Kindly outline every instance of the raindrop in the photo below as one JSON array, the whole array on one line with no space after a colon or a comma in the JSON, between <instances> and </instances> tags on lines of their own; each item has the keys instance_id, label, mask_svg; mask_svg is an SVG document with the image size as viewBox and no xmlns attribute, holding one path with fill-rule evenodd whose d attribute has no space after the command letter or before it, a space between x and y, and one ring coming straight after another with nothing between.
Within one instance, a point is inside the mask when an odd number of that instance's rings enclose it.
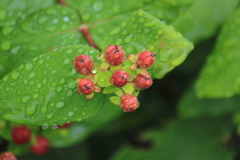
<instances>
[{"instance_id":1,"label":"raindrop","mask_svg":"<svg viewBox=\"0 0 240 160\"><path fill-rule=\"evenodd\" d=\"M39 95L38 93L34 93L33 96L34 99L38 99Z\"/></svg>"},{"instance_id":2,"label":"raindrop","mask_svg":"<svg viewBox=\"0 0 240 160\"><path fill-rule=\"evenodd\" d=\"M2 30L2 32L4 36L8 36L13 30L15 28L8 26L6 28L5 26Z\"/></svg>"},{"instance_id":3,"label":"raindrop","mask_svg":"<svg viewBox=\"0 0 240 160\"><path fill-rule=\"evenodd\" d=\"M102 2L95 2L92 7L94 9L92 10L98 11L102 10L103 6Z\"/></svg>"},{"instance_id":4,"label":"raindrop","mask_svg":"<svg viewBox=\"0 0 240 160\"><path fill-rule=\"evenodd\" d=\"M77 120L78 122L82 121L82 118L78 118Z\"/></svg>"},{"instance_id":5,"label":"raindrop","mask_svg":"<svg viewBox=\"0 0 240 160\"><path fill-rule=\"evenodd\" d=\"M123 22L121 25L124 27L128 26L127 25L127 22Z\"/></svg>"},{"instance_id":6,"label":"raindrop","mask_svg":"<svg viewBox=\"0 0 240 160\"><path fill-rule=\"evenodd\" d=\"M77 110L77 107L75 107L74 110Z\"/></svg>"},{"instance_id":7,"label":"raindrop","mask_svg":"<svg viewBox=\"0 0 240 160\"><path fill-rule=\"evenodd\" d=\"M50 127L53 129L57 129L58 127L58 125L54 125Z\"/></svg>"},{"instance_id":8,"label":"raindrop","mask_svg":"<svg viewBox=\"0 0 240 160\"><path fill-rule=\"evenodd\" d=\"M4 82L8 81L9 77L8 75L7 75L3 77L3 81L6 81Z\"/></svg>"},{"instance_id":9,"label":"raindrop","mask_svg":"<svg viewBox=\"0 0 240 160\"><path fill-rule=\"evenodd\" d=\"M47 112L47 108L48 109L46 105L41 108L41 113L43 113L43 114Z\"/></svg>"},{"instance_id":10,"label":"raindrop","mask_svg":"<svg viewBox=\"0 0 240 160\"><path fill-rule=\"evenodd\" d=\"M9 50L11 46L11 42L9 41L3 41L1 44L2 49L5 50Z\"/></svg>"},{"instance_id":11,"label":"raindrop","mask_svg":"<svg viewBox=\"0 0 240 160\"><path fill-rule=\"evenodd\" d=\"M48 129L48 126L41 126L43 130L44 129Z\"/></svg>"},{"instance_id":12,"label":"raindrop","mask_svg":"<svg viewBox=\"0 0 240 160\"><path fill-rule=\"evenodd\" d=\"M65 102L61 101L60 101L56 103L55 107L58 108L63 108L65 106Z\"/></svg>"},{"instance_id":13,"label":"raindrop","mask_svg":"<svg viewBox=\"0 0 240 160\"><path fill-rule=\"evenodd\" d=\"M28 115L32 115L37 111L38 105L38 103L40 102L36 101L35 102L30 104L26 106L26 111Z\"/></svg>"},{"instance_id":14,"label":"raindrop","mask_svg":"<svg viewBox=\"0 0 240 160\"><path fill-rule=\"evenodd\" d=\"M64 59L63 63L66 65L68 65L70 62L70 60L68 59Z\"/></svg>"},{"instance_id":15,"label":"raindrop","mask_svg":"<svg viewBox=\"0 0 240 160\"><path fill-rule=\"evenodd\" d=\"M43 62L43 59L40 59L39 62L39 64L43 64L44 60Z\"/></svg>"},{"instance_id":16,"label":"raindrop","mask_svg":"<svg viewBox=\"0 0 240 160\"><path fill-rule=\"evenodd\" d=\"M119 33L120 32L120 28L118 27L116 28L114 28L110 33L110 35L114 35Z\"/></svg>"},{"instance_id":17,"label":"raindrop","mask_svg":"<svg viewBox=\"0 0 240 160\"><path fill-rule=\"evenodd\" d=\"M66 52L67 54L71 54L72 53L72 49L68 49Z\"/></svg>"},{"instance_id":18,"label":"raindrop","mask_svg":"<svg viewBox=\"0 0 240 160\"><path fill-rule=\"evenodd\" d=\"M29 71L30 70L33 68L33 64L28 62L28 63L25 64L25 69Z\"/></svg>"},{"instance_id":19,"label":"raindrop","mask_svg":"<svg viewBox=\"0 0 240 160\"><path fill-rule=\"evenodd\" d=\"M24 85L27 85L28 84L28 80L26 79L24 79L23 82Z\"/></svg>"},{"instance_id":20,"label":"raindrop","mask_svg":"<svg viewBox=\"0 0 240 160\"><path fill-rule=\"evenodd\" d=\"M37 83L37 88L41 88L42 85L39 83L38 85Z\"/></svg>"},{"instance_id":21,"label":"raindrop","mask_svg":"<svg viewBox=\"0 0 240 160\"><path fill-rule=\"evenodd\" d=\"M98 72L95 70L93 70L92 73L95 74Z\"/></svg>"},{"instance_id":22,"label":"raindrop","mask_svg":"<svg viewBox=\"0 0 240 160\"><path fill-rule=\"evenodd\" d=\"M68 90L70 91L67 91L66 95L67 93L67 96L72 96L73 95L73 91L72 90Z\"/></svg>"},{"instance_id":23,"label":"raindrop","mask_svg":"<svg viewBox=\"0 0 240 160\"><path fill-rule=\"evenodd\" d=\"M56 92L60 93L61 92L63 88L60 86L56 88Z\"/></svg>"},{"instance_id":24,"label":"raindrop","mask_svg":"<svg viewBox=\"0 0 240 160\"><path fill-rule=\"evenodd\" d=\"M19 51L21 47L19 46L12 48L11 51L12 54L17 54Z\"/></svg>"},{"instance_id":25,"label":"raindrop","mask_svg":"<svg viewBox=\"0 0 240 160\"><path fill-rule=\"evenodd\" d=\"M30 98L30 96L26 96L22 97L21 101L24 103L28 102L28 101Z\"/></svg>"},{"instance_id":26,"label":"raindrop","mask_svg":"<svg viewBox=\"0 0 240 160\"><path fill-rule=\"evenodd\" d=\"M65 22L69 22L70 20L70 18L68 17L63 17L63 21Z\"/></svg>"},{"instance_id":27,"label":"raindrop","mask_svg":"<svg viewBox=\"0 0 240 160\"><path fill-rule=\"evenodd\" d=\"M48 19L48 17L42 16L40 18L39 16L38 23L42 24L46 22Z\"/></svg>"},{"instance_id":28,"label":"raindrop","mask_svg":"<svg viewBox=\"0 0 240 160\"><path fill-rule=\"evenodd\" d=\"M2 20L6 18L7 14L8 13L4 10L0 10L0 20Z\"/></svg>"},{"instance_id":29,"label":"raindrop","mask_svg":"<svg viewBox=\"0 0 240 160\"><path fill-rule=\"evenodd\" d=\"M30 78L34 78L36 74L34 73L36 72L31 72L29 76Z\"/></svg>"},{"instance_id":30,"label":"raindrop","mask_svg":"<svg viewBox=\"0 0 240 160\"><path fill-rule=\"evenodd\" d=\"M56 30L57 27L55 26L49 26L45 28L47 31L52 31Z\"/></svg>"},{"instance_id":31,"label":"raindrop","mask_svg":"<svg viewBox=\"0 0 240 160\"><path fill-rule=\"evenodd\" d=\"M141 23L143 23L145 21L144 18L140 18L137 20Z\"/></svg>"},{"instance_id":32,"label":"raindrop","mask_svg":"<svg viewBox=\"0 0 240 160\"><path fill-rule=\"evenodd\" d=\"M55 74L56 72L56 70L54 70L50 73Z\"/></svg>"},{"instance_id":33,"label":"raindrop","mask_svg":"<svg viewBox=\"0 0 240 160\"><path fill-rule=\"evenodd\" d=\"M45 79L47 78L43 79L42 83L45 85L47 84L47 79Z\"/></svg>"},{"instance_id":34,"label":"raindrop","mask_svg":"<svg viewBox=\"0 0 240 160\"><path fill-rule=\"evenodd\" d=\"M71 117L75 114L73 112L69 112L68 115L69 116Z\"/></svg>"},{"instance_id":35,"label":"raindrop","mask_svg":"<svg viewBox=\"0 0 240 160\"><path fill-rule=\"evenodd\" d=\"M127 43L131 42L133 37L133 34L128 35L126 38L125 36L124 42Z\"/></svg>"},{"instance_id":36,"label":"raindrop","mask_svg":"<svg viewBox=\"0 0 240 160\"><path fill-rule=\"evenodd\" d=\"M144 24L145 27L151 27L156 25L156 21L154 20L150 21L148 21L145 23Z\"/></svg>"},{"instance_id":37,"label":"raindrop","mask_svg":"<svg viewBox=\"0 0 240 160\"><path fill-rule=\"evenodd\" d=\"M19 78L20 74L19 72L15 71L13 71L11 76L13 80L14 79L15 80Z\"/></svg>"},{"instance_id":38,"label":"raindrop","mask_svg":"<svg viewBox=\"0 0 240 160\"><path fill-rule=\"evenodd\" d=\"M51 113L47 115L46 118L47 119L49 120L50 119L53 117L54 113Z\"/></svg>"},{"instance_id":39,"label":"raindrop","mask_svg":"<svg viewBox=\"0 0 240 160\"><path fill-rule=\"evenodd\" d=\"M59 84L64 84L65 83L65 79L63 78L61 78L59 82Z\"/></svg>"}]
</instances>

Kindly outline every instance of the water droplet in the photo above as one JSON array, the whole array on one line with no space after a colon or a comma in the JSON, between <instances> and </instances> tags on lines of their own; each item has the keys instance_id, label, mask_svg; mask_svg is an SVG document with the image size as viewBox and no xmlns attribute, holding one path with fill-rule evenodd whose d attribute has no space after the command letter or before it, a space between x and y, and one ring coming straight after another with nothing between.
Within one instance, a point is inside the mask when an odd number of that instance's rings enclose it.
<instances>
[{"instance_id":1,"label":"water droplet","mask_svg":"<svg viewBox=\"0 0 240 160\"><path fill-rule=\"evenodd\" d=\"M63 88L60 86L56 88L56 92L60 93L61 92Z\"/></svg>"},{"instance_id":2,"label":"water droplet","mask_svg":"<svg viewBox=\"0 0 240 160\"><path fill-rule=\"evenodd\" d=\"M69 22L70 20L70 18L66 16L64 17L63 18L64 23L65 22Z\"/></svg>"},{"instance_id":3,"label":"water droplet","mask_svg":"<svg viewBox=\"0 0 240 160\"><path fill-rule=\"evenodd\" d=\"M84 113L83 111L83 115L86 115L85 111Z\"/></svg>"},{"instance_id":4,"label":"water droplet","mask_svg":"<svg viewBox=\"0 0 240 160\"><path fill-rule=\"evenodd\" d=\"M97 73L97 70L93 70L92 73L95 74Z\"/></svg>"},{"instance_id":5,"label":"water droplet","mask_svg":"<svg viewBox=\"0 0 240 160\"><path fill-rule=\"evenodd\" d=\"M0 20L4 20L6 18L7 14L7 12L5 10L1 9L0 12Z\"/></svg>"},{"instance_id":6,"label":"water droplet","mask_svg":"<svg viewBox=\"0 0 240 160\"><path fill-rule=\"evenodd\" d=\"M11 42L6 40L2 42L1 45L2 49L5 50L9 50L11 46Z\"/></svg>"},{"instance_id":7,"label":"water droplet","mask_svg":"<svg viewBox=\"0 0 240 160\"><path fill-rule=\"evenodd\" d=\"M46 78L42 80L42 82L45 86L47 83L47 79Z\"/></svg>"},{"instance_id":8,"label":"water droplet","mask_svg":"<svg viewBox=\"0 0 240 160\"><path fill-rule=\"evenodd\" d=\"M146 20L144 18L140 18L137 20L141 23L142 23Z\"/></svg>"},{"instance_id":9,"label":"water droplet","mask_svg":"<svg viewBox=\"0 0 240 160\"><path fill-rule=\"evenodd\" d=\"M57 82L54 82L50 85L53 87L55 87L57 84Z\"/></svg>"},{"instance_id":10,"label":"water droplet","mask_svg":"<svg viewBox=\"0 0 240 160\"><path fill-rule=\"evenodd\" d=\"M28 115L32 115L37 111L38 105L39 102L37 101L34 102L26 106L26 111Z\"/></svg>"},{"instance_id":11,"label":"water droplet","mask_svg":"<svg viewBox=\"0 0 240 160\"><path fill-rule=\"evenodd\" d=\"M55 74L56 72L56 70L54 70L50 73Z\"/></svg>"},{"instance_id":12,"label":"water droplet","mask_svg":"<svg viewBox=\"0 0 240 160\"><path fill-rule=\"evenodd\" d=\"M61 101L60 101L56 103L55 107L58 108L63 108L65 106L65 102Z\"/></svg>"},{"instance_id":13,"label":"water droplet","mask_svg":"<svg viewBox=\"0 0 240 160\"><path fill-rule=\"evenodd\" d=\"M39 95L38 93L34 93L33 96L34 99L38 99Z\"/></svg>"},{"instance_id":14,"label":"water droplet","mask_svg":"<svg viewBox=\"0 0 240 160\"><path fill-rule=\"evenodd\" d=\"M59 84L64 84L65 83L65 79L63 78L62 78L59 80Z\"/></svg>"},{"instance_id":15,"label":"water droplet","mask_svg":"<svg viewBox=\"0 0 240 160\"><path fill-rule=\"evenodd\" d=\"M30 70L33 68L33 64L28 62L28 63L25 64L25 69L29 71Z\"/></svg>"},{"instance_id":16,"label":"water droplet","mask_svg":"<svg viewBox=\"0 0 240 160\"><path fill-rule=\"evenodd\" d=\"M74 114L73 112L68 112L68 116L72 117Z\"/></svg>"},{"instance_id":17,"label":"water droplet","mask_svg":"<svg viewBox=\"0 0 240 160\"><path fill-rule=\"evenodd\" d=\"M68 49L66 52L67 54L71 54L72 53L72 49Z\"/></svg>"},{"instance_id":18,"label":"water droplet","mask_svg":"<svg viewBox=\"0 0 240 160\"><path fill-rule=\"evenodd\" d=\"M54 125L50 127L53 129L57 129L58 127L58 125Z\"/></svg>"},{"instance_id":19,"label":"water droplet","mask_svg":"<svg viewBox=\"0 0 240 160\"><path fill-rule=\"evenodd\" d=\"M103 6L103 3L99 1L96 1L92 6L92 7L94 11L98 11L102 10Z\"/></svg>"},{"instance_id":20,"label":"water droplet","mask_svg":"<svg viewBox=\"0 0 240 160\"><path fill-rule=\"evenodd\" d=\"M15 80L19 78L20 74L19 72L15 71L13 71L11 76L13 80L14 79Z\"/></svg>"},{"instance_id":21,"label":"water droplet","mask_svg":"<svg viewBox=\"0 0 240 160\"><path fill-rule=\"evenodd\" d=\"M38 19L38 23L42 24L46 22L48 19L48 17L42 16L41 15Z\"/></svg>"},{"instance_id":22,"label":"water droplet","mask_svg":"<svg viewBox=\"0 0 240 160\"><path fill-rule=\"evenodd\" d=\"M46 11L47 14L52 15L58 15L57 11L55 9L51 8L47 8Z\"/></svg>"},{"instance_id":23,"label":"water droplet","mask_svg":"<svg viewBox=\"0 0 240 160\"><path fill-rule=\"evenodd\" d=\"M14 27L10 26L6 26L8 27L4 27L2 30L3 35L6 36L7 36L13 31Z\"/></svg>"},{"instance_id":24,"label":"water droplet","mask_svg":"<svg viewBox=\"0 0 240 160\"><path fill-rule=\"evenodd\" d=\"M20 26L21 29L26 32L32 34L36 32L32 27L29 21L23 21Z\"/></svg>"},{"instance_id":25,"label":"water droplet","mask_svg":"<svg viewBox=\"0 0 240 160\"><path fill-rule=\"evenodd\" d=\"M28 96L23 96L25 97L22 97L21 101L24 103L28 102L28 100L32 97Z\"/></svg>"},{"instance_id":26,"label":"water droplet","mask_svg":"<svg viewBox=\"0 0 240 160\"><path fill-rule=\"evenodd\" d=\"M117 39L115 43L115 44L119 45L124 41L121 39Z\"/></svg>"},{"instance_id":27,"label":"water droplet","mask_svg":"<svg viewBox=\"0 0 240 160\"><path fill-rule=\"evenodd\" d=\"M24 79L23 82L24 85L27 85L28 84L28 80L26 79Z\"/></svg>"},{"instance_id":28,"label":"water droplet","mask_svg":"<svg viewBox=\"0 0 240 160\"><path fill-rule=\"evenodd\" d=\"M70 62L70 60L68 59L64 59L63 63L66 65L68 65Z\"/></svg>"},{"instance_id":29,"label":"water droplet","mask_svg":"<svg viewBox=\"0 0 240 160\"><path fill-rule=\"evenodd\" d=\"M48 126L41 126L43 130L44 129L48 129Z\"/></svg>"},{"instance_id":30,"label":"water droplet","mask_svg":"<svg viewBox=\"0 0 240 160\"><path fill-rule=\"evenodd\" d=\"M19 46L12 48L11 51L12 54L17 54L19 51L21 47Z\"/></svg>"},{"instance_id":31,"label":"water droplet","mask_svg":"<svg viewBox=\"0 0 240 160\"><path fill-rule=\"evenodd\" d=\"M53 26L47 26L45 29L48 31L52 31L56 30L57 27L52 25Z\"/></svg>"},{"instance_id":32,"label":"water droplet","mask_svg":"<svg viewBox=\"0 0 240 160\"><path fill-rule=\"evenodd\" d=\"M73 95L73 91L72 90L68 90L70 91L67 91L66 95L67 93L67 96L72 96Z\"/></svg>"},{"instance_id":33,"label":"water droplet","mask_svg":"<svg viewBox=\"0 0 240 160\"><path fill-rule=\"evenodd\" d=\"M41 88L42 85L39 83L38 85L37 83L37 88Z\"/></svg>"},{"instance_id":34,"label":"water droplet","mask_svg":"<svg viewBox=\"0 0 240 160\"><path fill-rule=\"evenodd\" d=\"M70 72L71 75L75 75L77 73L75 69L73 67Z\"/></svg>"},{"instance_id":35,"label":"water droplet","mask_svg":"<svg viewBox=\"0 0 240 160\"><path fill-rule=\"evenodd\" d=\"M44 60L42 59L40 59L39 62L39 64L43 64Z\"/></svg>"},{"instance_id":36,"label":"water droplet","mask_svg":"<svg viewBox=\"0 0 240 160\"><path fill-rule=\"evenodd\" d=\"M144 15L144 11L140 10L138 12L138 16L140 16Z\"/></svg>"},{"instance_id":37,"label":"water droplet","mask_svg":"<svg viewBox=\"0 0 240 160\"><path fill-rule=\"evenodd\" d=\"M74 110L77 110L77 107L75 107Z\"/></svg>"},{"instance_id":38,"label":"water droplet","mask_svg":"<svg viewBox=\"0 0 240 160\"><path fill-rule=\"evenodd\" d=\"M47 108L48 109L46 105L41 108L41 113L43 113L43 114L47 112Z\"/></svg>"},{"instance_id":39,"label":"water droplet","mask_svg":"<svg viewBox=\"0 0 240 160\"><path fill-rule=\"evenodd\" d=\"M82 118L78 118L77 120L78 122L82 121Z\"/></svg>"},{"instance_id":40,"label":"water droplet","mask_svg":"<svg viewBox=\"0 0 240 160\"><path fill-rule=\"evenodd\" d=\"M149 32L150 34L150 29L146 28L144 29L144 33L148 34Z\"/></svg>"},{"instance_id":41,"label":"water droplet","mask_svg":"<svg viewBox=\"0 0 240 160\"><path fill-rule=\"evenodd\" d=\"M119 33L120 31L120 27L116 27L118 28L114 28L110 33L110 35L114 35Z\"/></svg>"},{"instance_id":42,"label":"water droplet","mask_svg":"<svg viewBox=\"0 0 240 160\"><path fill-rule=\"evenodd\" d=\"M8 75L7 75L3 77L3 81L6 81L4 82L8 81L9 77Z\"/></svg>"},{"instance_id":43,"label":"water droplet","mask_svg":"<svg viewBox=\"0 0 240 160\"><path fill-rule=\"evenodd\" d=\"M124 42L127 43L131 42L133 37L133 34L128 35L126 38L125 36Z\"/></svg>"},{"instance_id":44,"label":"water droplet","mask_svg":"<svg viewBox=\"0 0 240 160\"><path fill-rule=\"evenodd\" d=\"M151 27L156 25L156 20L151 20L153 21L148 21L145 23L144 24L145 27Z\"/></svg>"},{"instance_id":45,"label":"water droplet","mask_svg":"<svg viewBox=\"0 0 240 160\"><path fill-rule=\"evenodd\" d=\"M122 25L124 27L128 26L127 25L127 22L122 22L121 26Z\"/></svg>"},{"instance_id":46,"label":"water droplet","mask_svg":"<svg viewBox=\"0 0 240 160\"><path fill-rule=\"evenodd\" d=\"M53 112L49 114L46 116L46 120L47 118L48 120L52 118L54 114Z\"/></svg>"},{"instance_id":47,"label":"water droplet","mask_svg":"<svg viewBox=\"0 0 240 160\"><path fill-rule=\"evenodd\" d=\"M29 76L30 78L34 78L36 74L34 73L36 72L31 72Z\"/></svg>"}]
</instances>

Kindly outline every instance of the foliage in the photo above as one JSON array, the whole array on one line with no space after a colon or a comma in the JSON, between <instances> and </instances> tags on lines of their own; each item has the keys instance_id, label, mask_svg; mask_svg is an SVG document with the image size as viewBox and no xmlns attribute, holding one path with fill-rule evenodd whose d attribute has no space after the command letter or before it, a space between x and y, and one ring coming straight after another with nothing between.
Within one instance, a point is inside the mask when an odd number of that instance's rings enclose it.
<instances>
[{"instance_id":1,"label":"foliage","mask_svg":"<svg viewBox=\"0 0 240 160\"><path fill-rule=\"evenodd\" d=\"M59 159L64 158L89 160L94 159L150 159L171 160L214 159L229 160L240 157L237 147L240 142L236 135L240 133L239 88L239 63L240 23L239 19L240 11L238 0L184 0L125 0L118 1L108 0L103 1L93 0L65 0L66 6L61 1L49 0L0 0L0 138L0 144L8 150L18 155L20 159L37 159L41 158L28 154L30 145L35 143L34 136L41 135L47 137L53 150L42 158L46 159ZM116 102L120 99L111 93L120 91L106 80L111 76L111 72L102 72L95 77L101 87L107 87L100 93L95 93L93 100L87 100L85 95L77 94L77 83L79 76L74 69L72 62L79 54L87 54L94 60L95 66L101 66L101 59L99 55L103 53L107 46L112 44L121 45L127 55L134 54L147 50L155 53L156 60L148 72L154 80L153 86L146 90L142 91L138 97L141 105L134 113L123 113L120 107L113 104L109 100ZM32 138L29 144L21 146L14 144L11 137L11 129L17 125L26 125L32 130ZM132 75L136 75L137 71L132 71L126 67L132 65L127 61L121 66ZM58 125L62 125L70 122L74 122L70 128L56 129ZM129 84L122 89L127 92L133 93L133 86ZM88 36L92 38L97 48L92 46ZM87 35L83 32L82 28L87 29ZM98 68L93 72L101 72Z\"/></svg>"}]
</instances>

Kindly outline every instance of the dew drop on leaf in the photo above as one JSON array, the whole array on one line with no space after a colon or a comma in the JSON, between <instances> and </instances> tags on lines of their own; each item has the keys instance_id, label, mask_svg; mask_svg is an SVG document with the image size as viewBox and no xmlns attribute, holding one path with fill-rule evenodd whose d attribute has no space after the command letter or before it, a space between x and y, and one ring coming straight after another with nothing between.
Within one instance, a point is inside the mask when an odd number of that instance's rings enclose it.
<instances>
[{"instance_id":1,"label":"dew drop on leaf","mask_svg":"<svg viewBox=\"0 0 240 160\"><path fill-rule=\"evenodd\" d=\"M2 42L1 45L2 49L5 50L9 50L11 46L11 42L6 40Z\"/></svg>"},{"instance_id":2,"label":"dew drop on leaf","mask_svg":"<svg viewBox=\"0 0 240 160\"><path fill-rule=\"evenodd\" d=\"M56 70L54 70L50 73L55 74L56 72Z\"/></svg>"},{"instance_id":3,"label":"dew drop on leaf","mask_svg":"<svg viewBox=\"0 0 240 160\"><path fill-rule=\"evenodd\" d=\"M64 59L63 63L66 65L68 65L70 62L70 60L68 59Z\"/></svg>"},{"instance_id":4,"label":"dew drop on leaf","mask_svg":"<svg viewBox=\"0 0 240 160\"><path fill-rule=\"evenodd\" d=\"M66 52L67 54L71 54L72 53L72 49L68 49Z\"/></svg>"},{"instance_id":5,"label":"dew drop on leaf","mask_svg":"<svg viewBox=\"0 0 240 160\"><path fill-rule=\"evenodd\" d=\"M45 86L47 83L47 79L46 78L42 80L42 82Z\"/></svg>"},{"instance_id":6,"label":"dew drop on leaf","mask_svg":"<svg viewBox=\"0 0 240 160\"><path fill-rule=\"evenodd\" d=\"M2 30L2 32L4 36L8 36L13 30L13 27L11 26L6 26L8 27L4 27Z\"/></svg>"},{"instance_id":7,"label":"dew drop on leaf","mask_svg":"<svg viewBox=\"0 0 240 160\"><path fill-rule=\"evenodd\" d=\"M38 93L34 93L33 96L34 99L38 99L39 95Z\"/></svg>"},{"instance_id":8,"label":"dew drop on leaf","mask_svg":"<svg viewBox=\"0 0 240 160\"><path fill-rule=\"evenodd\" d=\"M128 35L128 36L124 38L124 42L127 43L131 42L133 37L133 34L132 34Z\"/></svg>"},{"instance_id":9,"label":"dew drop on leaf","mask_svg":"<svg viewBox=\"0 0 240 160\"><path fill-rule=\"evenodd\" d=\"M4 82L8 81L9 77L8 75L7 75L3 77L3 81L6 81Z\"/></svg>"},{"instance_id":10,"label":"dew drop on leaf","mask_svg":"<svg viewBox=\"0 0 240 160\"><path fill-rule=\"evenodd\" d=\"M46 120L47 118L48 120L52 118L54 114L53 112L49 114L46 116Z\"/></svg>"},{"instance_id":11,"label":"dew drop on leaf","mask_svg":"<svg viewBox=\"0 0 240 160\"><path fill-rule=\"evenodd\" d=\"M61 92L63 88L60 86L58 87L57 87L55 91L59 93Z\"/></svg>"},{"instance_id":12,"label":"dew drop on leaf","mask_svg":"<svg viewBox=\"0 0 240 160\"><path fill-rule=\"evenodd\" d=\"M65 102L61 101L60 101L56 103L55 107L58 108L63 108L65 106Z\"/></svg>"},{"instance_id":13,"label":"dew drop on leaf","mask_svg":"<svg viewBox=\"0 0 240 160\"><path fill-rule=\"evenodd\" d=\"M68 116L72 117L74 114L73 112L68 112Z\"/></svg>"},{"instance_id":14,"label":"dew drop on leaf","mask_svg":"<svg viewBox=\"0 0 240 160\"><path fill-rule=\"evenodd\" d=\"M42 112L40 113L44 113L43 114L47 112L47 108L48 109L46 105L42 107L40 111Z\"/></svg>"},{"instance_id":15,"label":"dew drop on leaf","mask_svg":"<svg viewBox=\"0 0 240 160\"><path fill-rule=\"evenodd\" d=\"M24 85L27 85L28 84L28 80L26 79L24 79L23 82Z\"/></svg>"},{"instance_id":16,"label":"dew drop on leaf","mask_svg":"<svg viewBox=\"0 0 240 160\"><path fill-rule=\"evenodd\" d=\"M72 96L73 95L73 91L72 90L68 90L70 91L67 91L66 95L67 93L67 96Z\"/></svg>"},{"instance_id":17,"label":"dew drop on leaf","mask_svg":"<svg viewBox=\"0 0 240 160\"><path fill-rule=\"evenodd\" d=\"M78 122L82 121L82 118L78 118L77 120Z\"/></svg>"},{"instance_id":18,"label":"dew drop on leaf","mask_svg":"<svg viewBox=\"0 0 240 160\"><path fill-rule=\"evenodd\" d=\"M46 22L48 19L48 17L44 16L40 16L38 19L38 23L42 24Z\"/></svg>"},{"instance_id":19,"label":"dew drop on leaf","mask_svg":"<svg viewBox=\"0 0 240 160\"><path fill-rule=\"evenodd\" d=\"M28 101L30 98L30 96L23 96L21 100L22 102L23 103L29 102Z\"/></svg>"},{"instance_id":20,"label":"dew drop on leaf","mask_svg":"<svg viewBox=\"0 0 240 160\"><path fill-rule=\"evenodd\" d=\"M26 106L26 113L29 115L33 115L37 110L38 106L38 102L36 100L35 102L31 103Z\"/></svg>"},{"instance_id":21,"label":"dew drop on leaf","mask_svg":"<svg viewBox=\"0 0 240 160\"><path fill-rule=\"evenodd\" d=\"M54 125L50 127L53 129L57 129L58 127L58 125Z\"/></svg>"},{"instance_id":22,"label":"dew drop on leaf","mask_svg":"<svg viewBox=\"0 0 240 160\"><path fill-rule=\"evenodd\" d=\"M17 54L19 51L21 47L19 46L12 48L11 51L12 54Z\"/></svg>"},{"instance_id":23,"label":"dew drop on leaf","mask_svg":"<svg viewBox=\"0 0 240 160\"><path fill-rule=\"evenodd\" d=\"M47 129L49 127L47 126L42 126L41 125L42 129Z\"/></svg>"},{"instance_id":24,"label":"dew drop on leaf","mask_svg":"<svg viewBox=\"0 0 240 160\"><path fill-rule=\"evenodd\" d=\"M7 14L8 13L4 10L0 10L0 20L2 20L6 18Z\"/></svg>"},{"instance_id":25,"label":"dew drop on leaf","mask_svg":"<svg viewBox=\"0 0 240 160\"><path fill-rule=\"evenodd\" d=\"M25 64L25 69L29 71L30 70L33 68L33 64L28 62L28 63Z\"/></svg>"},{"instance_id":26,"label":"dew drop on leaf","mask_svg":"<svg viewBox=\"0 0 240 160\"><path fill-rule=\"evenodd\" d=\"M119 38L119 40L118 38L115 42L115 44L120 45L123 41L123 40Z\"/></svg>"},{"instance_id":27,"label":"dew drop on leaf","mask_svg":"<svg viewBox=\"0 0 240 160\"><path fill-rule=\"evenodd\" d=\"M36 72L31 72L29 76L30 78L34 78L36 74L34 73Z\"/></svg>"},{"instance_id":28,"label":"dew drop on leaf","mask_svg":"<svg viewBox=\"0 0 240 160\"><path fill-rule=\"evenodd\" d=\"M13 71L11 77L13 78L11 79L17 80L19 78L20 74L19 72L15 71Z\"/></svg>"}]
</instances>

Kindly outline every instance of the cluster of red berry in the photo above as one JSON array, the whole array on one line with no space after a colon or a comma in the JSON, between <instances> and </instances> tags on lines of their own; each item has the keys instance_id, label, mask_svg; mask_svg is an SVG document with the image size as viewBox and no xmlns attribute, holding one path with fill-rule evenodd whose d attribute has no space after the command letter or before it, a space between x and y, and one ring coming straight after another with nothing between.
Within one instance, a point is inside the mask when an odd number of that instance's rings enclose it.
<instances>
[{"instance_id":1,"label":"cluster of red berry","mask_svg":"<svg viewBox=\"0 0 240 160\"><path fill-rule=\"evenodd\" d=\"M94 95L94 92L101 92L101 87L106 87L103 91L103 93L108 93L115 92L118 97L110 98L110 99L114 104L118 104L126 112L130 112L138 109L139 103L136 97L141 89L145 89L149 88L152 84L152 77L148 74L147 69L152 66L155 60L155 54L149 51L144 51L140 53L136 54L131 54L126 58L125 52L120 45L109 45L103 54L100 54L98 58L103 62L99 65L93 62L92 58L87 55L80 55L73 61L73 65L76 71L84 77L77 79L78 83L78 93L86 95L86 99L92 99ZM112 76L108 77L104 77L104 81L108 81L114 86L101 86L96 78L100 72L110 72ZM128 59L129 62L125 63ZM128 63L131 62L131 65Z\"/></svg>"}]
</instances>

